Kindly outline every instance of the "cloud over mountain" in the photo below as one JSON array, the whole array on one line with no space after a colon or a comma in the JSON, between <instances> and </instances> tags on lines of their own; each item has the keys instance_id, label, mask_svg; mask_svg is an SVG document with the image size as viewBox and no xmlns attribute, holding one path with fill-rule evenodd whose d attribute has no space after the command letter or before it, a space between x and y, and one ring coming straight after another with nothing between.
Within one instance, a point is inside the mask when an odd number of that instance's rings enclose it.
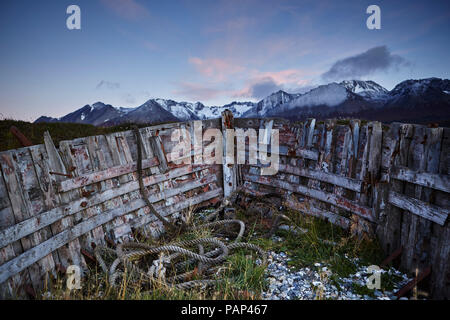
<instances>
[{"instance_id":1,"label":"cloud over mountain","mask_svg":"<svg viewBox=\"0 0 450 320\"><path fill-rule=\"evenodd\" d=\"M409 61L398 55L392 54L386 46L379 46L370 49L362 53L339 60L333 64L331 68L326 72L322 74L322 78L327 81L333 81L345 79L359 79L365 76L370 75L378 71L386 71L392 68L398 68L409 65Z\"/></svg>"}]
</instances>

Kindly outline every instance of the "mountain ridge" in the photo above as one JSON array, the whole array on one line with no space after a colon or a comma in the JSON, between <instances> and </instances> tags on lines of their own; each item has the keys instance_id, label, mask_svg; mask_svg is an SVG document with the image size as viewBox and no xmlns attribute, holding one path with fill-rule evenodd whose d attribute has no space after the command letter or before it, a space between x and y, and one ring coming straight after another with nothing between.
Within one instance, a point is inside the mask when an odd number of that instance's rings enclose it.
<instances>
[{"instance_id":1,"label":"mountain ridge","mask_svg":"<svg viewBox=\"0 0 450 320\"><path fill-rule=\"evenodd\" d=\"M320 85L302 94L288 93L282 90L273 93L258 102L239 102L235 101L222 106L207 106L200 102L179 102L169 99L150 99L140 106L135 108L116 107L100 102L85 106L60 118L42 116L34 122L69 122L93 124L97 126L111 126L129 122L140 123L150 123L173 121L203 120L220 117L222 111L228 109L232 111L235 117L281 117L296 120L303 120L310 117L321 119L332 117L357 117L369 120L377 120L385 122L398 121L410 121L414 122L433 121L450 122L450 80L437 78L404 80L398 84L390 91L373 81L369 80L347 80Z\"/></svg>"}]
</instances>

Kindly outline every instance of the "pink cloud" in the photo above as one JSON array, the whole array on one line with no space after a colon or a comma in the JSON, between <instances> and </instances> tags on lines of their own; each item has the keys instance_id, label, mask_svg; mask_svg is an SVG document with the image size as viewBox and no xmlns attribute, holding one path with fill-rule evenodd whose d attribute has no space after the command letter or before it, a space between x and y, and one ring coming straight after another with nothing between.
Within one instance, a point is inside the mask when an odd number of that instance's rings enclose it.
<instances>
[{"instance_id":1,"label":"pink cloud","mask_svg":"<svg viewBox=\"0 0 450 320\"><path fill-rule=\"evenodd\" d=\"M137 20L149 16L150 12L144 6L140 4L135 0L101 0L101 3L106 7L121 17L130 20Z\"/></svg>"},{"instance_id":2,"label":"pink cloud","mask_svg":"<svg viewBox=\"0 0 450 320\"><path fill-rule=\"evenodd\" d=\"M216 79L218 81L225 80L228 76L245 71L244 67L237 65L223 59L216 58L208 59L203 59L196 57L189 58L189 63L195 67L198 72L205 76Z\"/></svg>"},{"instance_id":3,"label":"pink cloud","mask_svg":"<svg viewBox=\"0 0 450 320\"><path fill-rule=\"evenodd\" d=\"M295 92L310 85L310 80L305 78L313 74L299 69L287 69L285 70L270 72L262 72L255 70L252 72L252 76L247 80L243 88L234 92L232 96L235 98L248 98L259 99L279 90L284 90L290 92Z\"/></svg>"},{"instance_id":4,"label":"pink cloud","mask_svg":"<svg viewBox=\"0 0 450 320\"><path fill-rule=\"evenodd\" d=\"M256 72L256 76L254 76L253 82L261 81L259 80L264 79L271 78L276 84L280 85L284 85L288 84L292 85L303 86L310 82L304 78L312 73L299 69L287 69L283 70L274 72Z\"/></svg>"}]
</instances>

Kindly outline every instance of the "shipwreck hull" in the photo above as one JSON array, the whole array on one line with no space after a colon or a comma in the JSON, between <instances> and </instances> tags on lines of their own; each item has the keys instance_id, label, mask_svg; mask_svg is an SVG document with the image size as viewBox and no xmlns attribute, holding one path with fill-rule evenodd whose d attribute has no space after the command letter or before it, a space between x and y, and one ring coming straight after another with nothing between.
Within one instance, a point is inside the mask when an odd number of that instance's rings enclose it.
<instances>
[{"instance_id":1,"label":"shipwreck hull","mask_svg":"<svg viewBox=\"0 0 450 320\"><path fill-rule=\"evenodd\" d=\"M253 129L270 128L279 130L278 171L275 175L261 175L262 162L234 164L198 164L194 159L202 155L193 121L140 128L143 148L144 185L156 210L165 216L176 216L190 207L214 205L239 186L248 194L258 196L275 193L281 196L284 206L300 213L323 218L343 228L367 233L378 238L387 255L395 252L403 269L410 272L432 271L426 279L433 298L450 298L450 228L448 222L450 182L450 129L395 123L388 125L357 120L317 122L314 118L304 122L291 122L279 119L235 119L226 111L222 119L202 121L202 133L211 128L223 131L234 128ZM137 152L136 138L132 130L111 134L64 141L56 149L49 134L45 136L45 144L0 153L1 178L0 183L0 297L5 298L41 290L47 274L72 265L84 267L93 247L111 242L132 241L134 232L156 236L162 227L141 198L136 170ZM184 157L171 152L176 144L171 137L176 129L187 129L193 146L189 155L192 164L179 163ZM202 141L202 147L208 146L209 141Z\"/></svg>"}]
</instances>

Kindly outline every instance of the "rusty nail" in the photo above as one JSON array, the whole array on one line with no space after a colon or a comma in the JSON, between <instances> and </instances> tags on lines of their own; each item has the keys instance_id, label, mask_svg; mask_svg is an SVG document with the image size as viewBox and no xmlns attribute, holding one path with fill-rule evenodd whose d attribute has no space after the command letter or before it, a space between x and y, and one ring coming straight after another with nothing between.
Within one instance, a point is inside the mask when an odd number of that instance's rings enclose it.
<instances>
[{"instance_id":1,"label":"rusty nail","mask_svg":"<svg viewBox=\"0 0 450 320\"><path fill-rule=\"evenodd\" d=\"M70 174L66 174L57 172L50 171L49 174L56 175L65 176L69 178L70 178L74 177Z\"/></svg>"}]
</instances>

